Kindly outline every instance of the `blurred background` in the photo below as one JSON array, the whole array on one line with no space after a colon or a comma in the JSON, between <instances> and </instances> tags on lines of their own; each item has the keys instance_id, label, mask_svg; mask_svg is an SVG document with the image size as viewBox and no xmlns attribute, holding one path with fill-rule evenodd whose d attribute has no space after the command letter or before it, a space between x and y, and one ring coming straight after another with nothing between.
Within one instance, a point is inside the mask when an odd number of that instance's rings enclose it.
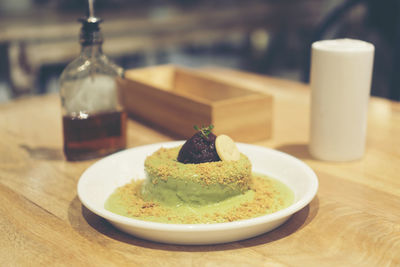
<instances>
[{"instance_id":1,"label":"blurred background","mask_svg":"<svg viewBox=\"0 0 400 267\"><path fill-rule=\"evenodd\" d=\"M102 30L105 41L103 47L104 53L124 68L133 68L170 63L178 64L190 67L219 66L263 74L286 79L308 82L311 43L316 40L348 37L365 40L373 43L376 47L372 94L400 101L400 55L400 25L400 1L395 0L241 0L98 0L95 3L96 15L104 19ZM5 102L15 98L35 94L44 94L58 91L58 78L65 65L79 55L80 47L78 40L80 25L76 19L85 15L87 3L85 0L0 0L0 102Z\"/></svg>"}]
</instances>

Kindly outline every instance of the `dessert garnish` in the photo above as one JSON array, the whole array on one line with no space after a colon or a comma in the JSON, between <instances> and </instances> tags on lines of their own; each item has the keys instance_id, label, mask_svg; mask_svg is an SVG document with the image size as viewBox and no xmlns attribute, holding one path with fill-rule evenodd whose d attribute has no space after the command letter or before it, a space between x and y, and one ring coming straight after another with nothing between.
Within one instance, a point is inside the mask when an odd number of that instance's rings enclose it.
<instances>
[{"instance_id":1,"label":"dessert garnish","mask_svg":"<svg viewBox=\"0 0 400 267\"><path fill-rule=\"evenodd\" d=\"M215 143L215 145L217 153L221 159L221 160L226 161L236 161L240 159L240 153L235 143L229 136L225 135L220 135L216 138Z\"/></svg>"},{"instance_id":2,"label":"dessert garnish","mask_svg":"<svg viewBox=\"0 0 400 267\"><path fill-rule=\"evenodd\" d=\"M215 144L216 136L211 131L213 128L213 124L208 126L202 126L200 129L198 126L194 126L194 129L198 131L189 139L186 141L179 152L177 160L182 163L187 164L191 163L196 164L210 162L220 161L220 158L216 150Z\"/></svg>"},{"instance_id":3,"label":"dessert garnish","mask_svg":"<svg viewBox=\"0 0 400 267\"><path fill-rule=\"evenodd\" d=\"M196 131L200 131L204 137L208 138L208 136L211 132L211 130L215 127L211 124L207 127L203 125L202 124L202 128L200 128L196 125L193 126L193 127Z\"/></svg>"}]
</instances>

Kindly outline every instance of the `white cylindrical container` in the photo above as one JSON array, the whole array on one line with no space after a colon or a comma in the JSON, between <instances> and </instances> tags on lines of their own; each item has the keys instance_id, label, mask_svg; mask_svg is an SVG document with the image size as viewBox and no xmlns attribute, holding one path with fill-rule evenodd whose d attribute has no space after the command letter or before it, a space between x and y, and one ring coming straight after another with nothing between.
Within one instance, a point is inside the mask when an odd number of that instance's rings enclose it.
<instances>
[{"instance_id":1,"label":"white cylindrical container","mask_svg":"<svg viewBox=\"0 0 400 267\"><path fill-rule=\"evenodd\" d=\"M374 46L367 42L350 39L337 39L335 40L324 40L313 43L312 48L311 71L311 118L309 150L312 156L318 159L332 161L348 161L361 158L365 150L368 103L370 92L373 64Z\"/></svg>"}]
</instances>

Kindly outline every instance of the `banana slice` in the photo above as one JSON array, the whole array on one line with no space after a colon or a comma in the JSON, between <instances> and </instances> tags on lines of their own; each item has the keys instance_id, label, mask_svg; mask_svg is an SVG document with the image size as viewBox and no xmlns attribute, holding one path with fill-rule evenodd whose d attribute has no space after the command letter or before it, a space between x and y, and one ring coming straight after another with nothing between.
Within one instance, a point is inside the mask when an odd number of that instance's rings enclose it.
<instances>
[{"instance_id":1,"label":"banana slice","mask_svg":"<svg viewBox=\"0 0 400 267\"><path fill-rule=\"evenodd\" d=\"M218 135L215 141L216 150L221 160L226 161L236 161L240 159L240 153L235 143L229 136L225 135Z\"/></svg>"}]
</instances>

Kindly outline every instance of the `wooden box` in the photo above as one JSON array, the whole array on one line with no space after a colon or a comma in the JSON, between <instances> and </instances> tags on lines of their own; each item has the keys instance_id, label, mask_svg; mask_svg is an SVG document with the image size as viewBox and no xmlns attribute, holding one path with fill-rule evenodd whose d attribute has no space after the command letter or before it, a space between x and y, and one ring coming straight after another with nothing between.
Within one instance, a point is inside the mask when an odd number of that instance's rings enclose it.
<instances>
[{"instance_id":1,"label":"wooden box","mask_svg":"<svg viewBox=\"0 0 400 267\"><path fill-rule=\"evenodd\" d=\"M195 132L193 125L205 125L214 124L214 134L227 134L236 141L245 142L252 142L266 139L271 136L273 99L271 95L262 93L216 80L201 72L170 65L159 66L125 71L125 79L119 81L121 90L122 102L129 114L140 119L182 138L190 138Z\"/></svg>"}]
</instances>

